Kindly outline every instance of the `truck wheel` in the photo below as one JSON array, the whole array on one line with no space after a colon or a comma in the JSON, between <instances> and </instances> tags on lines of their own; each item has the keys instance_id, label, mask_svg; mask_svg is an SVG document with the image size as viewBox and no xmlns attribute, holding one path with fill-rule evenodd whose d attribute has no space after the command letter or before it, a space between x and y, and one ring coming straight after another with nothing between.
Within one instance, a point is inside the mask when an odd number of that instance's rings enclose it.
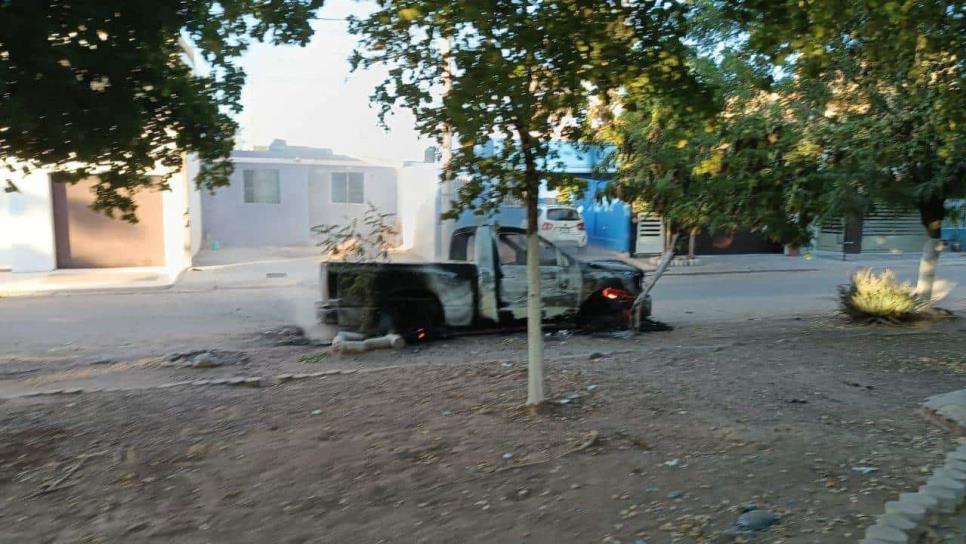
<instances>
[{"instance_id":1,"label":"truck wheel","mask_svg":"<svg viewBox=\"0 0 966 544\"><path fill-rule=\"evenodd\" d=\"M628 327L630 320L625 307L619 303L606 299L601 292L597 292L586 300L578 315L576 325L582 330L610 330Z\"/></svg>"},{"instance_id":2,"label":"truck wheel","mask_svg":"<svg viewBox=\"0 0 966 544\"><path fill-rule=\"evenodd\" d=\"M403 336L407 342L412 343L439 338L443 336L445 331L445 324L442 309L436 300L408 300L393 305L388 315L388 331Z\"/></svg>"}]
</instances>

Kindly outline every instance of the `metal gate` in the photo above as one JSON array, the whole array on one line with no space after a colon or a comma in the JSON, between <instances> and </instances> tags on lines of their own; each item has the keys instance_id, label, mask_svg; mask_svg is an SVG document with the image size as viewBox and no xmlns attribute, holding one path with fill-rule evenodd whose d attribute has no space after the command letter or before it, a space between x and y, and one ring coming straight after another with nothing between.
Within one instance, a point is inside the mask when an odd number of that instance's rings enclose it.
<instances>
[{"instance_id":1,"label":"metal gate","mask_svg":"<svg viewBox=\"0 0 966 544\"><path fill-rule=\"evenodd\" d=\"M645 254L659 254L663 252L664 244L664 233L663 222L660 216L655 214L643 213L638 214L637 228L636 253Z\"/></svg>"}]
</instances>

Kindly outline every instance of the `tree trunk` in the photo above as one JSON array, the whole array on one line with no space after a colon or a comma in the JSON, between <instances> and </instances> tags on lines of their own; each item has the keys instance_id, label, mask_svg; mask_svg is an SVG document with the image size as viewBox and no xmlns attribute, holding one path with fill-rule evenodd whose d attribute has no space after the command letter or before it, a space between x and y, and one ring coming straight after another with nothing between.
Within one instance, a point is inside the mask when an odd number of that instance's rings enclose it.
<instances>
[{"instance_id":1,"label":"tree trunk","mask_svg":"<svg viewBox=\"0 0 966 544\"><path fill-rule=\"evenodd\" d=\"M692 228L689 235L688 250L688 255L689 259L694 259L695 255L696 237L698 233L698 228Z\"/></svg>"},{"instance_id":2,"label":"tree trunk","mask_svg":"<svg viewBox=\"0 0 966 544\"><path fill-rule=\"evenodd\" d=\"M527 217L527 240L528 244L527 259L527 274L528 284L527 307L528 355L528 393L527 404L533 406L544 402L542 311L540 277L540 251L537 224L537 210L539 187L539 181L536 188L531 187L526 193Z\"/></svg>"},{"instance_id":3,"label":"tree trunk","mask_svg":"<svg viewBox=\"0 0 966 544\"><path fill-rule=\"evenodd\" d=\"M916 291L917 295L926 302L931 302L936 271L942 246L942 240L929 237L924 244L920 261Z\"/></svg>"},{"instance_id":4,"label":"tree trunk","mask_svg":"<svg viewBox=\"0 0 966 544\"><path fill-rule=\"evenodd\" d=\"M524 125L517 126L525 164L524 181L526 186L525 195L527 214L527 281L528 285L527 302L528 364L528 393L527 404L532 407L543 403L544 398L542 311L540 277L540 251L537 220L540 183L540 176L534 155L532 137Z\"/></svg>"},{"instance_id":5,"label":"tree trunk","mask_svg":"<svg viewBox=\"0 0 966 544\"><path fill-rule=\"evenodd\" d=\"M917 280L916 293L921 299L931 304L936 271L942 247L941 232L941 226L945 213L945 204L943 199L934 199L934 200L920 204L919 209L922 222L927 231L928 237L923 246Z\"/></svg>"}]
</instances>

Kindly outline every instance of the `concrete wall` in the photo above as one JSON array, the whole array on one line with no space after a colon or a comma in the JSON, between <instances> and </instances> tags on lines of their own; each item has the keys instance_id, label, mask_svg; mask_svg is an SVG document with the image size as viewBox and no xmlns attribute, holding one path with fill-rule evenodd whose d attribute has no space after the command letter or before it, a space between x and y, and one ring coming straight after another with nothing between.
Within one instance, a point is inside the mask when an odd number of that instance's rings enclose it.
<instances>
[{"instance_id":1,"label":"concrete wall","mask_svg":"<svg viewBox=\"0 0 966 544\"><path fill-rule=\"evenodd\" d=\"M194 215L200 211L200 205L191 204L200 202L200 196L193 181L197 171L197 161L192 157L186 160L186 167L170 179L169 183L171 190L162 193L164 241L165 253L165 267L175 273L179 272L191 265L193 256L200 245L201 233L200 217Z\"/></svg>"},{"instance_id":2,"label":"concrete wall","mask_svg":"<svg viewBox=\"0 0 966 544\"><path fill-rule=\"evenodd\" d=\"M331 173L336 172L363 172L365 181L364 198L384 213L395 214L397 209L396 174L395 168L360 164L351 166L341 165L296 164L247 162L236 158L236 167L229 186L217 189L214 194L204 193L202 197L204 236L208 244L215 242L226 247L288 246L309 245L316 243L310 227L321 224L342 224L362 216L368 208L367 204L333 203L331 197ZM260 203L245 203L244 198L244 170L275 169L279 171L280 202L276 204Z\"/></svg>"},{"instance_id":3,"label":"concrete wall","mask_svg":"<svg viewBox=\"0 0 966 544\"><path fill-rule=\"evenodd\" d=\"M896 254L905 253L920 253L926 240L927 236L923 228L923 235L912 235L872 236L862 236L862 253L892 253Z\"/></svg>"},{"instance_id":4,"label":"concrete wall","mask_svg":"<svg viewBox=\"0 0 966 544\"><path fill-rule=\"evenodd\" d=\"M925 232L921 235L881 236L863 236L861 242L861 253L920 253L926 238ZM842 235L823 232L819 232L815 240L815 245L818 250L842 252Z\"/></svg>"},{"instance_id":5,"label":"concrete wall","mask_svg":"<svg viewBox=\"0 0 966 544\"><path fill-rule=\"evenodd\" d=\"M49 178L45 172L36 172L27 176L15 175L13 181L20 188L20 193L0 193L0 269L9 269L16 272L39 272L53 270L56 266L56 253L54 239L53 219Z\"/></svg>"},{"instance_id":6,"label":"concrete wall","mask_svg":"<svg viewBox=\"0 0 966 544\"><path fill-rule=\"evenodd\" d=\"M386 219L389 224L398 224L397 207L397 176L395 168L364 166L352 167L330 166L307 167L308 191L308 223L310 228L319 225L346 224L353 220L358 220L360 233L365 234L366 228L362 223L362 218L371 203L382 213L395 215ZM364 204L332 202L331 183L332 173L361 172L364 176Z\"/></svg>"},{"instance_id":7,"label":"concrete wall","mask_svg":"<svg viewBox=\"0 0 966 544\"><path fill-rule=\"evenodd\" d=\"M200 164L196 157L189 156L186 163L186 185L188 189L188 220L189 252L192 257L197 254L203 244L202 192L197 187L195 180L198 173Z\"/></svg>"},{"instance_id":8,"label":"concrete wall","mask_svg":"<svg viewBox=\"0 0 966 544\"><path fill-rule=\"evenodd\" d=\"M204 236L209 245L216 242L225 246L305 245L309 243L307 170L304 166L276 164L270 165L236 163L235 171L231 177L229 186L216 189L213 194L203 193L202 198ZM277 169L279 173L279 204L244 202L244 170Z\"/></svg>"},{"instance_id":9,"label":"concrete wall","mask_svg":"<svg viewBox=\"0 0 966 544\"><path fill-rule=\"evenodd\" d=\"M440 168L438 163L413 163L399 169L397 191L398 211L397 215L400 222L403 248L427 260L434 260L439 212L437 195L439 184Z\"/></svg>"}]
</instances>

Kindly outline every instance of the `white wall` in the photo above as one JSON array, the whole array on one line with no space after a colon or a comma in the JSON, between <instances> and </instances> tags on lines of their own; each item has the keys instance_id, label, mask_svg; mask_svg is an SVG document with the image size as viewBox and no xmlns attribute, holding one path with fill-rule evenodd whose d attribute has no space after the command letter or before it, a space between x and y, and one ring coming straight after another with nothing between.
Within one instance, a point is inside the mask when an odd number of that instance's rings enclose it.
<instances>
[{"instance_id":1,"label":"white wall","mask_svg":"<svg viewBox=\"0 0 966 544\"><path fill-rule=\"evenodd\" d=\"M397 189L398 215L401 226L402 242L403 248L427 260L434 260L439 210L437 208L437 193L439 185L440 167L438 163L413 163L399 169Z\"/></svg>"},{"instance_id":2,"label":"white wall","mask_svg":"<svg viewBox=\"0 0 966 544\"><path fill-rule=\"evenodd\" d=\"M0 193L0 270L8 269L14 272L38 272L51 271L57 268L52 199L49 178L46 172L36 172L26 176L19 175L13 180L21 192L9 193ZM200 212L200 197L187 182L186 172L179 172L170 179L171 191L162 192L165 258L166 268L178 272L191 265L192 239L196 238L200 247L200 220L190 224L190 203L194 200L198 203L196 207Z\"/></svg>"},{"instance_id":3,"label":"white wall","mask_svg":"<svg viewBox=\"0 0 966 544\"><path fill-rule=\"evenodd\" d=\"M289 246L310 244L310 235L308 213L307 169L300 165L272 164L247 164L238 160L228 186L217 188L213 194L206 192L202 194L204 237L209 243L216 242L225 247ZM279 171L279 203L246 203L244 199L244 171L251 169L274 169Z\"/></svg>"},{"instance_id":4,"label":"white wall","mask_svg":"<svg viewBox=\"0 0 966 544\"><path fill-rule=\"evenodd\" d=\"M345 224L352 220L361 218L371 203L383 213L395 214L397 210L396 168L363 163L337 164L274 161L248 162L238 157L229 186L217 189L214 194L202 193L204 237L210 244L213 240L226 247L289 246L312 245L316 242L310 227L322 224ZM271 169L279 171L279 203L245 203L244 198L244 170ZM364 204L333 203L331 199L331 176L332 172L363 172L365 177ZM360 223L360 230L366 229Z\"/></svg>"},{"instance_id":5,"label":"white wall","mask_svg":"<svg viewBox=\"0 0 966 544\"><path fill-rule=\"evenodd\" d=\"M0 272L5 271L9 271L12 267L12 249L11 245L12 231L12 226L8 218L9 194L0 192ZM2 191L4 182L0 179L0 191Z\"/></svg>"},{"instance_id":6,"label":"white wall","mask_svg":"<svg viewBox=\"0 0 966 544\"><path fill-rule=\"evenodd\" d=\"M49 271L56 268L56 252L54 238L52 206L49 178L45 172L36 172L27 176L15 175L13 180L20 190L20 193L0 193L0 269L10 269L15 272L34 272Z\"/></svg>"},{"instance_id":7,"label":"white wall","mask_svg":"<svg viewBox=\"0 0 966 544\"><path fill-rule=\"evenodd\" d=\"M190 209L191 194L194 186L189 181L187 168L169 178L170 191L162 191L162 213L165 261L165 266L170 272L177 274L191 265L191 237L192 225Z\"/></svg>"},{"instance_id":8,"label":"white wall","mask_svg":"<svg viewBox=\"0 0 966 544\"><path fill-rule=\"evenodd\" d=\"M308 174L308 219L310 227L318 225L343 225L357 219L360 234L365 234L366 229L361 220L371 204L383 214L397 214L397 176L396 169L391 167L357 166L351 167L325 166L309 167ZM359 204L331 202L331 183L332 173L361 172L364 176L364 197L365 203ZM396 222L397 218L393 217L387 220L390 224Z\"/></svg>"},{"instance_id":9,"label":"white wall","mask_svg":"<svg viewBox=\"0 0 966 544\"><path fill-rule=\"evenodd\" d=\"M188 196L189 224L188 228L189 232L189 249L191 257L196 255L201 248L203 243L203 228L202 199L201 192L197 187L195 180L198 173L200 164L196 157L192 155L187 158L186 167Z\"/></svg>"}]
</instances>

